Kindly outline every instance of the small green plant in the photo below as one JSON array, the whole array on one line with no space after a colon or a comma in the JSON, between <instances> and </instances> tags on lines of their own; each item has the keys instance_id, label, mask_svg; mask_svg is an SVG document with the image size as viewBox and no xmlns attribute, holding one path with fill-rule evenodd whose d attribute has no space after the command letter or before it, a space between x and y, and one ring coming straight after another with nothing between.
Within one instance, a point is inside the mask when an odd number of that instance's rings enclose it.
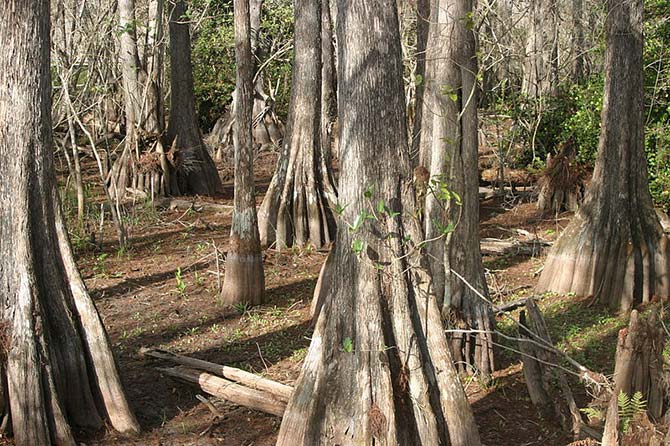
<instances>
[{"instance_id":1,"label":"small green plant","mask_svg":"<svg viewBox=\"0 0 670 446\"><path fill-rule=\"evenodd\" d=\"M625 392L621 391L617 398L621 432L627 433L631 427L631 423L635 416L646 410L646 400L644 400L641 392L635 392L632 397L628 396Z\"/></svg>"},{"instance_id":2,"label":"small green plant","mask_svg":"<svg viewBox=\"0 0 670 446\"><path fill-rule=\"evenodd\" d=\"M342 350L347 353L352 353L354 348L353 347L353 342L351 338L347 337L343 339L342 346Z\"/></svg>"},{"instance_id":3,"label":"small green plant","mask_svg":"<svg viewBox=\"0 0 670 446\"><path fill-rule=\"evenodd\" d=\"M106 253L101 253L96 259L93 268L94 273L96 277L103 278L107 277L108 273L106 267L106 260L110 254Z\"/></svg>"},{"instance_id":4,"label":"small green plant","mask_svg":"<svg viewBox=\"0 0 670 446\"><path fill-rule=\"evenodd\" d=\"M178 267L177 271L175 273L176 285L177 291L178 291L180 295L185 295L186 285L182 277L182 273L180 268Z\"/></svg>"},{"instance_id":5,"label":"small green plant","mask_svg":"<svg viewBox=\"0 0 670 446\"><path fill-rule=\"evenodd\" d=\"M594 421L599 422L603 421L605 417L604 410L592 407L585 407L578 410L586 415L589 421L592 422Z\"/></svg>"},{"instance_id":6,"label":"small green plant","mask_svg":"<svg viewBox=\"0 0 670 446\"><path fill-rule=\"evenodd\" d=\"M202 286L205 284L205 278L202 276L196 271L195 274L195 281L197 285Z\"/></svg>"},{"instance_id":7,"label":"small green plant","mask_svg":"<svg viewBox=\"0 0 670 446\"><path fill-rule=\"evenodd\" d=\"M241 302L233 304L233 308L238 314L243 315L249 311L250 306L248 302Z\"/></svg>"}]
</instances>

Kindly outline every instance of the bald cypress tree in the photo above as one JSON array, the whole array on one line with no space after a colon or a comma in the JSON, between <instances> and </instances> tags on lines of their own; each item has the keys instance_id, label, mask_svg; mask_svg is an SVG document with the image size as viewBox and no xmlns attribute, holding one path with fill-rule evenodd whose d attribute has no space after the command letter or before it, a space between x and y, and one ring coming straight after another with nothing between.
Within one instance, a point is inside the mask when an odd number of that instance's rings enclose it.
<instances>
[{"instance_id":1,"label":"bald cypress tree","mask_svg":"<svg viewBox=\"0 0 670 446\"><path fill-rule=\"evenodd\" d=\"M127 433L139 431L139 426L128 406L107 337L100 318L77 270L64 226L56 187L52 145L50 54L50 13L48 0L7 0L0 3L0 104L0 155L5 162L0 164L0 284L2 304L0 310L2 347L0 361L2 403L0 407L1 427L7 431L10 423L17 446L60 444L74 446L73 427L95 429L103 427L108 420L114 429Z\"/></svg>"}]
</instances>

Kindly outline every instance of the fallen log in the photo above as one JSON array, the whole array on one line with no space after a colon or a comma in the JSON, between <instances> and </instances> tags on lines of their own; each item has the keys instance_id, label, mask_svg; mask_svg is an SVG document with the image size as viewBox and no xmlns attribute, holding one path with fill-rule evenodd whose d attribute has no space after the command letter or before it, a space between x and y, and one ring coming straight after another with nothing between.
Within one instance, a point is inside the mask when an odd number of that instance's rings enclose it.
<instances>
[{"instance_id":1,"label":"fallen log","mask_svg":"<svg viewBox=\"0 0 670 446\"><path fill-rule=\"evenodd\" d=\"M212 374L191 368L180 366L170 368L158 368L158 370L164 374L183 381L197 385L205 392L215 397L229 401L235 404L243 406L277 416L282 417L286 408L286 402L276 399L270 393L252 389L224 378L219 377Z\"/></svg>"},{"instance_id":2,"label":"fallen log","mask_svg":"<svg viewBox=\"0 0 670 446\"><path fill-rule=\"evenodd\" d=\"M201 201L173 198L168 197L162 198L154 198L154 206L164 209L177 210L186 210L192 207L195 211L207 210L221 212L232 212L233 206L231 205Z\"/></svg>"},{"instance_id":3,"label":"fallen log","mask_svg":"<svg viewBox=\"0 0 670 446\"><path fill-rule=\"evenodd\" d=\"M200 370L224 377L228 380L238 383L255 390L269 393L274 398L285 403L287 403L293 391L292 387L257 375L246 371L231 367L217 364L202 360L179 355L165 350L155 349L142 349L141 354L155 358L171 361L177 364L190 368Z\"/></svg>"},{"instance_id":4,"label":"fallen log","mask_svg":"<svg viewBox=\"0 0 670 446\"><path fill-rule=\"evenodd\" d=\"M482 255L498 255L509 254L532 255L537 255L546 247L551 245L550 242L538 240L525 241L521 241L513 239L509 240L505 240L493 238L482 238L480 244Z\"/></svg>"}]
</instances>

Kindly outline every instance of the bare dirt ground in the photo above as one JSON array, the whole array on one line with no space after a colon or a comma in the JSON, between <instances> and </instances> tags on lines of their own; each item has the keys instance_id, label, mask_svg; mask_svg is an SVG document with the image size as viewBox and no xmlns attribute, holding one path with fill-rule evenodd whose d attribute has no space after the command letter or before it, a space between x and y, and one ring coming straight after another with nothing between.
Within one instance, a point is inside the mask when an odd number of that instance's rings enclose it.
<instances>
[{"instance_id":1,"label":"bare dirt ground","mask_svg":"<svg viewBox=\"0 0 670 446\"><path fill-rule=\"evenodd\" d=\"M199 389L164 376L155 368L169 364L141 356L140 348L158 348L248 370L291 385L298 375L310 338L309 304L318 273L327 253L306 249L265 252L265 269L268 303L258 308L223 308L218 291L232 211L212 211L196 203L211 202L232 204L232 183L228 180L225 195L214 199L197 199L195 205L187 209L156 209L146 203L137 204L126 216L132 237L130 249L119 250L110 227L101 246L91 245L79 234L76 245L79 265L97 306L102 315L117 356L130 402L144 430L136 438L124 438L112 433L82 433L82 441L88 445L174 445L269 446L274 444L281 419L224 402L211 400L224 417L216 419L207 406L196 399ZM499 357L500 370L495 374L493 382L483 387L476 378L463 381L474 408L484 444L491 446L567 445L572 439L554 422L541 419L531 405L523 380L519 357L501 349ZM620 323L584 301L569 297L545 296L541 302L557 344L588 361L600 354L603 358L592 362L598 367L612 357L603 339L614 336ZM539 216L529 197L490 198L481 202L481 237L509 238L518 237L517 228L551 242L568 222L568 216ZM499 304L531 294L543 257L512 252L484 258L492 298ZM257 174L260 193L264 192L274 163L272 154L265 155ZM512 330L508 320L500 320L502 329ZM582 336L591 329L597 333L592 336Z\"/></svg>"}]
</instances>

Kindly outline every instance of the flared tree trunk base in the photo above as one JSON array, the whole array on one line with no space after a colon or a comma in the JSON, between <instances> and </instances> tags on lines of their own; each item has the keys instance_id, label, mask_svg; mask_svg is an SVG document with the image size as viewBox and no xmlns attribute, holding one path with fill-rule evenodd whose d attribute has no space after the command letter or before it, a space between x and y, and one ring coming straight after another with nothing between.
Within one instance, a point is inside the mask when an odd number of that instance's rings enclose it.
<instances>
[{"instance_id":1,"label":"flared tree trunk base","mask_svg":"<svg viewBox=\"0 0 670 446\"><path fill-rule=\"evenodd\" d=\"M462 309L463 312L453 310L447 319L447 329L456 330L448 334L452 355L459 372L481 377L484 382L488 382L491 378L491 374L495 371L493 333L495 326L492 318L490 305L483 302L479 304L474 304ZM482 299L478 296L472 295L467 298L473 303Z\"/></svg>"},{"instance_id":2,"label":"flared tree trunk base","mask_svg":"<svg viewBox=\"0 0 670 446\"><path fill-rule=\"evenodd\" d=\"M121 200L128 196L144 196L154 198L158 196L172 196L181 195L176 179L175 166L178 161L178 156L174 147L166 153L160 141L156 141L152 149L137 158L130 147L126 147L114 162L109 172L107 179L110 196L113 200Z\"/></svg>"},{"instance_id":3,"label":"flared tree trunk base","mask_svg":"<svg viewBox=\"0 0 670 446\"><path fill-rule=\"evenodd\" d=\"M479 436L444 335L436 298L429 295L429 276L423 268L416 268L405 274L406 263L389 259L389 265L382 274L369 259L359 259L344 242L342 250L336 246L331 265L333 277L338 277L337 285L325 290L323 303L307 357L284 417L277 446L338 445L442 445L467 446L479 444Z\"/></svg>"},{"instance_id":4,"label":"flared tree trunk base","mask_svg":"<svg viewBox=\"0 0 670 446\"><path fill-rule=\"evenodd\" d=\"M586 221L581 211L574 218L548 256L539 281L536 288L537 292L575 293L580 296L594 296L614 310L628 311L637 304L649 302L654 298L670 298L670 240L660 229L658 222L646 222L645 226L637 225L631 231L631 224L623 219L608 222L594 221ZM650 213L639 211L643 218Z\"/></svg>"},{"instance_id":5,"label":"flared tree trunk base","mask_svg":"<svg viewBox=\"0 0 670 446\"><path fill-rule=\"evenodd\" d=\"M221 294L224 305L229 306L240 304L259 305L263 303L265 290L262 254L258 251L244 250L247 252L241 251L229 251L226 257L225 270L225 276Z\"/></svg>"}]
</instances>

